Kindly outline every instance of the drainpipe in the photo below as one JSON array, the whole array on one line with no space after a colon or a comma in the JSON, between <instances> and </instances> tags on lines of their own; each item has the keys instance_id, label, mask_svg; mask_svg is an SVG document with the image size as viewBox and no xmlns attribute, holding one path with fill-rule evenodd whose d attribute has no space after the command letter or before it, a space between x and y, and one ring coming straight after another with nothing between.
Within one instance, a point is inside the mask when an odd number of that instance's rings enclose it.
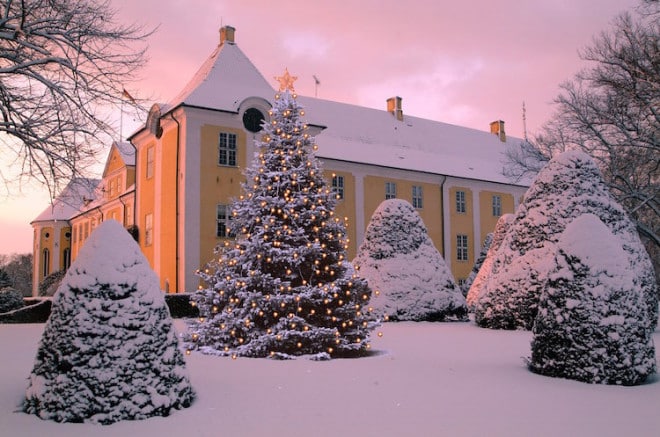
<instances>
[{"instance_id":1,"label":"drainpipe","mask_svg":"<svg viewBox=\"0 0 660 437\"><path fill-rule=\"evenodd\" d=\"M179 242L180 226L180 203L179 199L180 171L180 122L176 118L172 111L169 114L171 118L177 125L176 156L176 172L175 195L175 212L176 216L175 231L175 237L176 241L175 246L175 281L176 285L175 289L175 293L181 292L179 288L180 286L179 282L180 250Z\"/></svg>"}]
</instances>

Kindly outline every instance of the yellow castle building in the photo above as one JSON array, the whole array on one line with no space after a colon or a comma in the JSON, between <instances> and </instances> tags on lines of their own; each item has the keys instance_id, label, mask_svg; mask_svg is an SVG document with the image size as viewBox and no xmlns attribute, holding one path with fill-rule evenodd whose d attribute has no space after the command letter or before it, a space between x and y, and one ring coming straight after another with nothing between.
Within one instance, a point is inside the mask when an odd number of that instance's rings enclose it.
<instances>
[{"instance_id":1,"label":"yellow castle building","mask_svg":"<svg viewBox=\"0 0 660 437\"><path fill-rule=\"evenodd\" d=\"M229 26L221 28L219 44L183 90L170 103L151 106L145 125L128 138L129 143L112 144L101 180L74 180L56 201L31 223L34 229L34 294L47 274L67 268L92 230L103 220L118 219L133 233L155 272L159 275L162 289L168 293L191 292L200 284L195 272L214 257L214 247L231 237L227 233L232 198L240 196L244 168L251 164L263 122L269 122L269 113L276 91L235 43L235 29ZM491 123L489 130L482 131L405 115L400 96L385 99L383 111L299 95L310 133L314 135L327 180L339 197L336 214L347 219L350 242L349 259L354 257L373 212L383 200L394 197L408 200L422 216L431 237L459 283L468 277L484 240L502 214L514 212L528 187L524 182L513 184L502 173L505 150L519 145L522 140L506 136L502 120Z\"/></svg>"}]
</instances>

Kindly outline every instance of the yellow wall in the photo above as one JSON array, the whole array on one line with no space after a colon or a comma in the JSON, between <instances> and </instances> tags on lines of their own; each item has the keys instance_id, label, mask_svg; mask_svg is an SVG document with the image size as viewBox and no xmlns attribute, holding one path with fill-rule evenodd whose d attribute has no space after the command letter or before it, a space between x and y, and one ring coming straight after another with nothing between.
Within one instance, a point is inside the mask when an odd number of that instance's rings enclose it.
<instances>
[{"instance_id":1,"label":"yellow wall","mask_svg":"<svg viewBox=\"0 0 660 437\"><path fill-rule=\"evenodd\" d=\"M493 232L500 216L494 216L492 213L492 200L494 195L499 195L501 199L501 214L514 213L514 196L506 193L491 191L481 191L479 197L481 215L480 220L481 230L480 243L483 243L488 233Z\"/></svg>"},{"instance_id":2,"label":"yellow wall","mask_svg":"<svg viewBox=\"0 0 660 437\"><path fill-rule=\"evenodd\" d=\"M174 292L176 288L176 265L177 247L176 234L177 218L176 187L177 175L176 171L177 147L177 129L167 129L160 140L160 149L156 152L160 159L160 168L156 166L156 172L160 172L163 177L155 179L160 181L160 199L161 205L160 212L161 218L154 217L154 241L158 239L160 243L158 247L160 258L160 273L161 289L165 290L167 281L169 290ZM158 157L155 162L159 162Z\"/></svg>"},{"instance_id":3,"label":"yellow wall","mask_svg":"<svg viewBox=\"0 0 660 437\"><path fill-rule=\"evenodd\" d=\"M412 189L413 185L422 187L423 199L422 209L416 209L427 228L428 234L437 249L442 255L443 249L442 194L440 185L422 182L391 178L387 178L376 176L366 176L364 179L364 212L365 222L362 226L366 229L373 214L377 208L385 199L385 182L394 182L396 185L396 198L407 200L412 205ZM349 253L351 260L355 255L358 248L353 246L353 250Z\"/></svg>"},{"instance_id":4,"label":"yellow wall","mask_svg":"<svg viewBox=\"0 0 660 437\"><path fill-rule=\"evenodd\" d=\"M44 249L48 249L50 255L48 265L48 274L52 273L58 269L53 269L54 251L54 241L56 240L56 236L54 234L54 229L51 227L41 227L39 238L40 261L38 266L39 272L39 277L42 281L46 275L43 274L44 270L43 266L44 261L43 256Z\"/></svg>"},{"instance_id":5,"label":"yellow wall","mask_svg":"<svg viewBox=\"0 0 660 437\"><path fill-rule=\"evenodd\" d=\"M200 194L201 198L200 207L200 257L201 267L214 257L214 250L217 245L222 243L225 239L216 237L216 212L217 204L231 204L231 198L237 198L241 193L241 182L245 181L241 170L247 166L246 148L247 140L245 130L209 125L203 125L201 129L201 143ZM218 145L220 132L236 134L237 160L237 167L224 166L218 165Z\"/></svg>"},{"instance_id":6,"label":"yellow wall","mask_svg":"<svg viewBox=\"0 0 660 437\"><path fill-rule=\"evenodd\" d=\"M155 205L155 175L147 180L146 176L147 160L147 155L149 147L153 147L155 154L157 148L154 140L138 148L136 163L140 166L139 173L139 180L136 185L140 191L139 204L140 217L136 217L136 222L139 232L139 242L143 253L149 262L152 268L155 268L154 263L154 248L153 244L148 247L145 243L145 218L147 214L153 214ZM156 223L155 217L154 222Z\"/></svg>"},{"instance_id":7,"label":"yellow wall","mask_svg":"<svg viewBox=\"0 0 660 437\"><path fill-rule=\"evenodd\" d=\"M460 279L466 279L473 267L475 260L474 250L473 249L475 240L473 218L473 191L466 187L453 186L448 189L449 220L451 253L446 255L446 259L450 259L451 270L457 283ZM468 236L468 261L457 261L456 239L459 234ZM456 191L461 191L465 192L465 202L466 204L465 213L458 213L456 210Z\"/></svg>"},{"instance_id":8,"label":"yellow wall","mask_svg":"<svg viewBox=\"0 0 660 437\"><path fill-rule=\"evenodd\" d=\"M335 211L335 216L344 222L346 228L349 248L348 255L349 260L353 258L356 250L355 246L357 243L356 212L355 178L351 173L342 171L335 171L330 168L323 169L328 189L332 189L332 183L333 175L344 177L344 198L337 200Z\"/></svg>"}]
</instances>

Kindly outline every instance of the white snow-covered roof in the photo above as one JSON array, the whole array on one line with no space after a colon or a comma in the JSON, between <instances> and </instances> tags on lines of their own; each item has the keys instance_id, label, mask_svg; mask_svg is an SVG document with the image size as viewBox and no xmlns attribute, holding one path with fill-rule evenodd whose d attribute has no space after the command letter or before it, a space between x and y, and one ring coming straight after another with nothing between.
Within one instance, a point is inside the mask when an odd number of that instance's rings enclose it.
<instances>
[{"instance_id":1,"label":"white snow-covered roof","mask_svg":"<svg viewBox=\"0 0 660 437\"><path fill-rule=\"evenodd\" d=\"M60 195L57 196L51 205L50 205L30 223L63 220L68 220L78 212L83 206L85 202L94 199L97 186L101 181L97 179L77 178L71 181L65 188Z\"/></svg>"},{"instance_id":2,"label":"white snow-covered roof","mask_svg":"<svg viewBox=\"0 0 660 437\"><path fill-rule=\"evenodd\" d=\"M502 174L505 150L509 147L517 147L523 140L507 136L506 142L502 142L497 135L487 132L426 119L404 115L402 122L388 111L300 96L298 100L305 109L305 119L309 123L328 127L315 137L319 147L318 156L328 158L423 172L509 184L513 183ZM520 185L529 185L522 181Z\"/></svg>"},{"instance_id":3,"label":"white snow-covered roof","mask_svg":"<svg viewBox=\"0 0 660 437\"><path fill-rule=\"evenodd\" d=\"M272 102L275 91L247 57L233 42L227 40L219 44L186 86L166 107L172 108L182 104L191 106L237 112L240 104L245 98L254 96L263 98Z\"/></svg>"},{"instance_id":4,"label":"white snow-covered roof","mask_svg":"<svg viewBox=\"0 0 660 437\"><path fill-rule=\"evenodd\" d=\"M298 100L306 110L305 119L309 124L326 127L316 138L319 157L375 165L508 184L513 182L502 174L507 147L518 147L522 140L511 136L503 143L498 136L488 132L406 115L400 121L391 112L310 97L299 96ZM272 103L276 92L248 58L233 41L226 40L218 46L179 95L162 108L164 113L180 105L185 105L224 111L238 112L241 103L250 97L258 97ZM529 186L530 180L521 180L516 185Z\"/></svg>"},{"instance_id":5,"label":"white snow-covered roof","mask_svg":"<svg viewBox=\"0 0 660 437\"><path fill-rule=\"evenodd\" d=\"M133 146L128 142L117 142L113 144L117 149L122 159L127 166L135 166L135 150Z\"/></svg>"}]
</instances>

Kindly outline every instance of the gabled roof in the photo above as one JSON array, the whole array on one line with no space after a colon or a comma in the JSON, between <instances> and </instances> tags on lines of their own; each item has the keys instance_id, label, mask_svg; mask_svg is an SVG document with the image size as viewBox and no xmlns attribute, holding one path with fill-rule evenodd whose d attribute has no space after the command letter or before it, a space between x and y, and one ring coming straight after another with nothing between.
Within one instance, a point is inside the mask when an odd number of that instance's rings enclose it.
<instances>
[{"instance_id":1,"label":"gabled roof","mask_svg":"<svg viewBox=\"0 0 660 437\"><path fill-rule=\"evenodd\" d=\"M86 202L94 199L96 189L101 180L84 178L74 178L46 209L34 219L30 223L50 221L67 220L76 215Z\"/></svg>"},{"instance_id":2,"label":"gabled roof","mask_svg":"<svg viewBox=\"0 0 660 437\"><path fill-rule=\"evenodd\" d=\"M127 142L113 142L107 155L106 162L103 173L103 177L106 177L111 163L111 159L114 151L116 150L118 155L122 161L124 165L128 167L135 166L135 150L131 144Z\"/></svg>"},{"instance_id":3,"label":"gabled roof","mask_svg":"<svg viewBox=\"0 0 660 437\"><path fill-rule=\"evenodd\" d=\"M168 105L168 109L184 104L190 106L234 112L238 112L239 106L246 97L256 96L271 101L274 95L275 91L261 74L234 42L227 40L220 43L186 86Z\"/></svg>"},{"instance_id":4,"label":"gabled roof","mask_svg":"<svg viewBox=\"0 0 660 437\"><path fill-rule=\"evenodd\" d=\"M328 126L315 139L319 149L316 155L326 158L425 172L435 174L482 180L508 184L513 183L502 174L506 148L517 147L523 140L508 136L506 142L502 142L497 135L488 132L406 115L400 121L391 112L302 96L298 96L298 101L305 109L305 117L308 124ZM527 185L525 180L519 185Z\"/></svg>"},{"instance_id":5,"label":"gabled roof","mask_svg":"<svg viewBox=\"0 0 660 437\"><path fill-rule=\"evenodd\" d=\"M509 184L513 183L502 174L506 148L519 146L523 140L510 137L503 143L497 135L488 132L405 115L401 121L390 112L309 97L299 96L298 100L307 110L305 115L306 123L326 128L316 137L319 157L396 168ZM233 41L233 34L231 40L222 40L185 88L164 108L163 113L181 105L233 112L238 112L242 102L251 97L258 97L272 103L275 91L264 77ZM516 184L522 186L528 186L530 181L524 180Z\"/></svg>"}]
</instances>

